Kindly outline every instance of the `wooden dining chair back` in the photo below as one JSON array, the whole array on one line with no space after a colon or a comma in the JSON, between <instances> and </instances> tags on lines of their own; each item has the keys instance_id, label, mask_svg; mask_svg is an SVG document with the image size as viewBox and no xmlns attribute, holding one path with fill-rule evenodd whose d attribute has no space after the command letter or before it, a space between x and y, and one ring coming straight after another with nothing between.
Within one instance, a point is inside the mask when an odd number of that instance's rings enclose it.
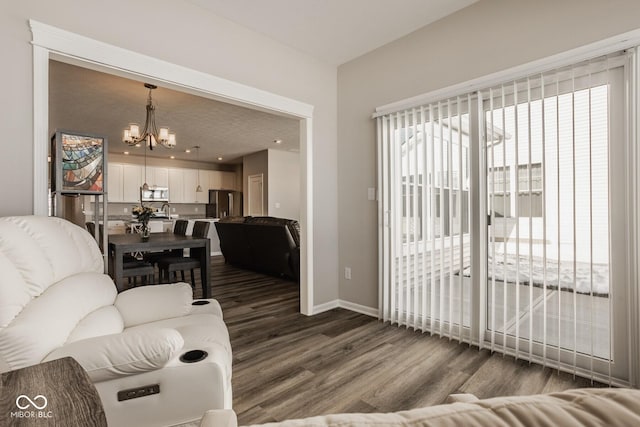
<instances>
[{"instance_id":1,"label":"wooden dining chair back","mask_svg":"<svg viewBox=\"0 0 640 427\"><path fill-rule=\"evenodd\" d=\"M179 235L185 236L187 231L188 225L188 221L186 220L176 220L174 227L173 233Z\"/></svg>"},{"instance_id":2,"label":"wooden dining chair back","mask_svg":"<svg viewBox=\"0 0 640 427\"><path fill-rule=\"evenodd\" d=\"M158 260L158 265L160 272L161 281L166 281L168 282L177 280L177 272L181 272L181 280L185 281L185 271L190 270L191 285L195 289L195 275L194 270L200 267L200 261L196 258L188 257L172 256L170 257L164 257ZM207 238L210 225L210 222L206 221L195 221L192 233L192 237Z\"/></svg>"},{"instance_id":3,"label":"wooden dining chair back","mask_svg":"<svg viewBox=\"0 0 640 427\"><path fill-rule=\"evenodd\" d=\"M204 238L207 237L210 226L210 222L206 221L195 221L192 233L192 236L200 238Z\"/></svg>"}]
</instances>

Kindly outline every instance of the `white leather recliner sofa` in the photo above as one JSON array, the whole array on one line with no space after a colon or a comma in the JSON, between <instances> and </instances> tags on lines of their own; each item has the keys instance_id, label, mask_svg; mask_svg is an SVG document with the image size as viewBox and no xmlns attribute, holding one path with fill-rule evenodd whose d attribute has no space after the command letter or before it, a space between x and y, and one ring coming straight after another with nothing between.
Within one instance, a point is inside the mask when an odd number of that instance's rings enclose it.
<instances>
[{"instance_id":1,"label":"white leather recliner sofa","mask_svg":"<svg viewBox=\"0 0 640 427\"><path fill-rule=\"evenodd\" d=\"M118 294L113 281L104 272L103 258L92 236L82 228L59 218L26 216L0 218L0 372L16 369L53 359L70 356L77 360L88 373L99 393L110 426L167 426L198 420L207 409L231 409L231 350L228 334L219 304L211 299L200 305L193 305L191 285L184 283L138 287Z\"/></svg>"}]
</instances>

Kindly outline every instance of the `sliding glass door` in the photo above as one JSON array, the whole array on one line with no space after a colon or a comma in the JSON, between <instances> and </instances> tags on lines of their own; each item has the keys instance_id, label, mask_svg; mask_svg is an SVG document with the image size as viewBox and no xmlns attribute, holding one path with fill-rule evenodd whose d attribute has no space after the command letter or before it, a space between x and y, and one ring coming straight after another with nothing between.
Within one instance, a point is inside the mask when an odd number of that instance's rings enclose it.
<instances>
[{"instance_id":1,"label":"sliding glass door","mask_svg":"<svg viewBox=\"0 0 640 427\"><path fill-rule=\"evenodd\" d=\"M633 193L630 155L629 54L621 53L509 82L483 90L378 117L378 165L380 189L380 315L385 321L470 343L591 378L625 384L630 378L629 284L633 279L631 226Z\"/></svg>"}]
</instances>

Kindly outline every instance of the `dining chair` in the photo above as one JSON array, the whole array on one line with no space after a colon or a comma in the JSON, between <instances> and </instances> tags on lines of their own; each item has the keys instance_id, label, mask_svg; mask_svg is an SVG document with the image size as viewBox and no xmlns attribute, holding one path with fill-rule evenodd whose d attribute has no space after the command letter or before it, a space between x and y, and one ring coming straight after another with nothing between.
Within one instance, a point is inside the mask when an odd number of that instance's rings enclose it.
<instances>
[{"instance_id":1,"label":"dining chair","mask_svg":"<svg viewBox=\"0 0 640 427\"><path fill-rule=\"evenodd\" d=\"M151 263L154 267L160 259L169 256L173 257L177 257L182 256L184 249L175 249L173 250L168 250L152 252L146 252L144 255L144 261ZM187 230L188 224L188 220L176 220L174 226L173 230L173 234L185 236Z\"/></svg>"},{"instance_id":2,"label":"dining chair","mask_svg":"<svg viewBox=\"0 0 640 427\"><path fill-rule=\"evenodd\" d=\"M123 277L128 278L129 284L137 285L137 278L140 277L143 285L147 284L148 279L152 283L155 273L154 268L152 264L143 260L139 260L130 254L126 254L123 260ZM99 242L101 239L104 232L103 224L99 224L97 237L95 234L95 222L86 222L85 225L90 234Z\"/></svg>"},{"instance_id":3,"label":"dining chair","mask_svg":"<svg viewBox=\"0 0 640 427\"><path fill-rule=\"evenodd\" d=\"M195 289L195 278L194 269L200 268L200 259L192 257L177 256L176 255L159 258L157 261L160 272L160 278L161 282L166 281L177 280L177 272L180 271L181 275L181 280L185 281L185 271L189 269L191 277L191 284ZM207 238L210 226L210 222L206 221L195 221L192 233L192 237Z\"/></svg>"}]
</instances>

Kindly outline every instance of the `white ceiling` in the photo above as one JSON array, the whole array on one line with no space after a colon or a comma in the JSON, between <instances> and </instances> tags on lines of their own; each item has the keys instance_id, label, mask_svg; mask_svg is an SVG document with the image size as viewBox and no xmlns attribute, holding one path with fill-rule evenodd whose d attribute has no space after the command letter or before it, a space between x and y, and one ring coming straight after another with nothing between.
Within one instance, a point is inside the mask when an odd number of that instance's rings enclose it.
<instances>
[{"instance_id":1,"label":"white ceiling","mask_svg":"<svg viewBox=\"0 0 640 427\"><path fill-rule=\"evenodd\" d=\"M151 92L156 109L156 123L158 127L167 126L176 133L177 145L174 149L156 148L147 156L169 159L172 154L176 159L227 164L241 163L243 155L267 149L299 151L299 120L279 116L159 87ZM133 122L138 123L142 129L145 121L148 89L140 82L55 61L50 61L49 108L49 135L57 129L104 135L108 138L108 152L122 154L127 150L132 155L143 155L143 149L129 146L122 142L123 129ZM194 150L187 154L184 149L200 146L199 155ZM283 140L281 144L274 144L275 139Z\"/></svg>"},{"instance_id":2,"label":"white ceiling","mask_svg":"<svg viewBox=\"0 0 640 427\"><path fill-rule=\"evenodd\" d=\"M478 0L187 0L218 15L333 65L342 64L412 32L476 2Z\"/></svg>"},{"instance_id":3,"label":"white ceiling","mask_svg":"<svg viewBox=\"0 0 640 427\"><path fill-rule=\"evenodd\" d=\"M392 41L473 3L478 0L187 0L223 17L331 64L338 65ZM243 155L270 148L298 152L299 140L299 122L294 119L253 110L160 87L153 91L157 126L169 126L177 135L177 147L170 151L159 146L147 155L167 159L173 155L176 159L229 164L240 163ZM109 153L129 151L131 155L143 155L143 149L128 146L122 143L122 131L132 121L144 126L146 101L148 93L142 82L128 79L51 60L50 65L49 122L50 134L59 129L105 135L109 139ZM198 154L184 151L197 145L201 147ZM274 144L275 139L282 140L281 144Z\"/></svg>"}]
</instances>

